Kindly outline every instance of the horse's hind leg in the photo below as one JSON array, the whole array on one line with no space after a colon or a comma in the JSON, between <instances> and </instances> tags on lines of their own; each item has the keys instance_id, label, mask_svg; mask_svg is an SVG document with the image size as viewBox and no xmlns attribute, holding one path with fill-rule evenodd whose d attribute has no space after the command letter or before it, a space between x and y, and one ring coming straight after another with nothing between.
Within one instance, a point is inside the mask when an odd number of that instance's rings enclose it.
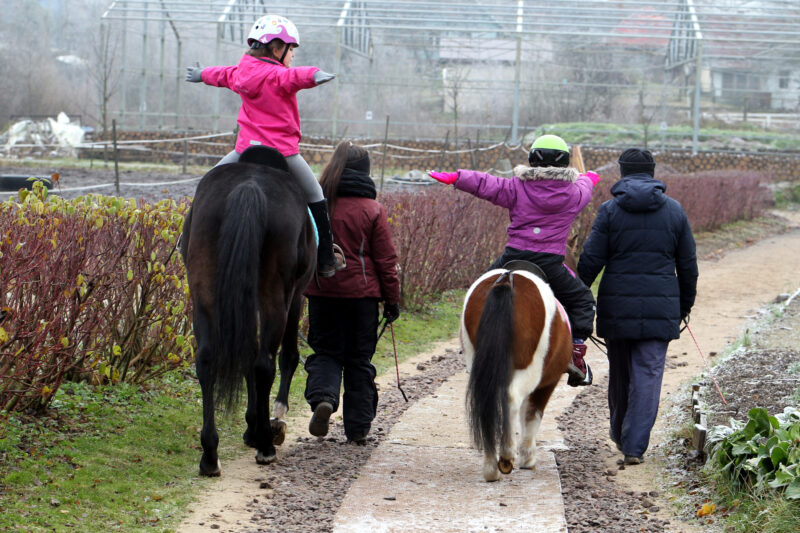
<instances>
[{"instance_id":1,"label":"horse's hind leg","mask_svg":"<svg viewBox=\"0 0 800 533\"><path fill-rule=\"evenodd\" d=\"M544 409L556 385L554 384L538 389L530 394L524 403L524 408L520 413L522 425L522 436L519 449L520 468L527 469L531 469L535 468L536 460L536 436L540 427L541 422Z\"/></svg>"},{"instance_id":2,"label":"horse's hind leg","mask_svg":"<svg viewBox=\"0 0 800 533\"><path fill-rule=\"evenodd\" d=\"M289 391L292 379L299 361L298 342L298 335L299 319L302 309L303 297L299 293L291 303L288 313L279 355L280 381L275 403L274 414L276 418L284 417L289 408L288 403Z\"/></svg>"},{"instance_id":3,"label":"horse's hind leg","mask_svg":"<svg viewBox=\"0 0 800 533\"><path fill-rule=\"evenodd\" d=\"M255 428L254 443L257 450L256 457L256 462L260 464L268 464L275 461L276 456L269 416L269 396L275 376L275 364L274 355L277 349L275 321L267 317L262 317L261 341L258 358L254 367L252 379L255 391L252 402L255 406L254 426Z\"/></svg>"},{"instance_id":4,"label":"horse's hind leg","mask_svg":"<svg viewBox=\"0 0 800 533\"><path fill-rule=\"evenodd\" d=\"M221 472L217 451L219 437L215 426L214 409L214 386L215 376L213 368L213 355L210 346L210 328L207 314L200 305L196 305L194 315L194 332L198 347L196 362L196 371L202 392L203 426L201 432L201 443L203 451L199 469L200 474L206 476L219 476Z\"/></svg>"}]
</instances>

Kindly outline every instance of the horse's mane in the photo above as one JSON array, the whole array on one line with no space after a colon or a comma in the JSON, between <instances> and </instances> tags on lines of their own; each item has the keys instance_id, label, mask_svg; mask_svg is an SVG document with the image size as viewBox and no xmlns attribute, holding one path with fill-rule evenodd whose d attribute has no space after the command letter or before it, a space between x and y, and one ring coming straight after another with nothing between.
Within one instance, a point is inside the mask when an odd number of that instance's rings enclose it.
<instances>
[{"instance_id":1,"label":"horse's mane","mask_svg":"<svg viewBox=\"0 0 800 533\"><path fill-rule=\"evenodd\" d=\"M253 146L246 149L240 156L239 162L255 163L264 165L270 167L289 172L289 167L283 155L277 150L271 147L265 146Z\"/></svg>"}]
</instances>

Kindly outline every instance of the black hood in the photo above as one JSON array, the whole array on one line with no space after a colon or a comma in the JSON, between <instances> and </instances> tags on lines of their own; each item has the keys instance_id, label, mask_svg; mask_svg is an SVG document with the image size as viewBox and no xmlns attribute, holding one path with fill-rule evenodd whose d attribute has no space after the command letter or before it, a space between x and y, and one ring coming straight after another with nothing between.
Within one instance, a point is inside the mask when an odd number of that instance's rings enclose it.
<instances>
[{"instance_id":1,"label":"black hood","mask_svg":"<svg viewBox=\"0 0 800 533\"><path fill-rule=\"evenodd\" d=\"M666 185L662 182L645 173L638 173L626 176L612 186L610 191L614 197L614 201L623 209L630 212L645 212L657 210L663 206L667 198L665 194Z\"/></svg>"}]
</instances>

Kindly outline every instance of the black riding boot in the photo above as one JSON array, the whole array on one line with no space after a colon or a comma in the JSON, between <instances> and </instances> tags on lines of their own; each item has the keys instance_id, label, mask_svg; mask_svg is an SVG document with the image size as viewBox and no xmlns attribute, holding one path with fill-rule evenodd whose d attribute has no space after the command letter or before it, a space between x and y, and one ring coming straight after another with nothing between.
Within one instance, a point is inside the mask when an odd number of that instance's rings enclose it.
<instances>
[{"instance_id":1,"label":"black riding boot","mask_svg":"<svg viewBox=\"0 0 800 533\"><path fill-rule=\"evenodd\" d=\"M339 270L344 269L344 259L343 255L336 257L334 253L334 247L326 200L320 201L308 204L318 230L319 238L317 261L317 272L319 276L326 277L331 277Z\"/></svg>"}]
</instances>

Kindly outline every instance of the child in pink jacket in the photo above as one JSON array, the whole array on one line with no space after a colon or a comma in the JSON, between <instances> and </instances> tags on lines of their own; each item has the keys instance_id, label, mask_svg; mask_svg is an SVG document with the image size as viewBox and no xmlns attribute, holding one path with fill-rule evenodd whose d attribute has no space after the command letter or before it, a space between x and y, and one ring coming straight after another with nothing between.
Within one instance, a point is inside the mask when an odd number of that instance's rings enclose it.
<instances>
[{"instance_id":1,"label":"child in pink jacket","mask_svg":"<svg viewBox=\"0 0 800 533\"><path fill-rule=\"evenodd\" d=\"M291 67L295 49L299 44L299 32L292 22L282 16L266 15L255 22L248 36L249 48L236 66L187 67L186 81L203 82L209 85L228 88L240 95L242 103L237 119L239 129L235 149L221 159L217 165L237 162L241 153L250 146L262 145L273 147L283 154L291 171L305 193L309 207L319 231L318 274L323 277L330 277L343 267L341 256L335 257L327 206L322 190L311 169L299 153L299 144L301 137L299 112L296 97L298 91L316 86L335 78L315 67Z\"/></svg>"},{"instance_id":2,"label":"child in pink jacket","mask_svg":"<svg viewBox=\"0 0 800 533\"><path fill-rule=\"evenodd\" d=\"M490 269L501 268L507 263L516 260L524 260L535 264L543 270L556 297L564 307L570 320L573 336L573 358L568 370L570 386L590 385L592 381L591 370L584 360L586 349L584 341L592 332L595 312L595 301L590 289L563 266L567 241L572 223L580 211L590 202L594 185L600 180L595 173L581 175L576 169L569 167L569 149L563 139L554 135L545 135L535 139L529 155L530 167L521 166L514 169L515 176L509 179L470 170L459 170L455 173L431 172L430 177L509 210L508 242L503 254L491 265Z\"/></svg>"}]
</instances>

